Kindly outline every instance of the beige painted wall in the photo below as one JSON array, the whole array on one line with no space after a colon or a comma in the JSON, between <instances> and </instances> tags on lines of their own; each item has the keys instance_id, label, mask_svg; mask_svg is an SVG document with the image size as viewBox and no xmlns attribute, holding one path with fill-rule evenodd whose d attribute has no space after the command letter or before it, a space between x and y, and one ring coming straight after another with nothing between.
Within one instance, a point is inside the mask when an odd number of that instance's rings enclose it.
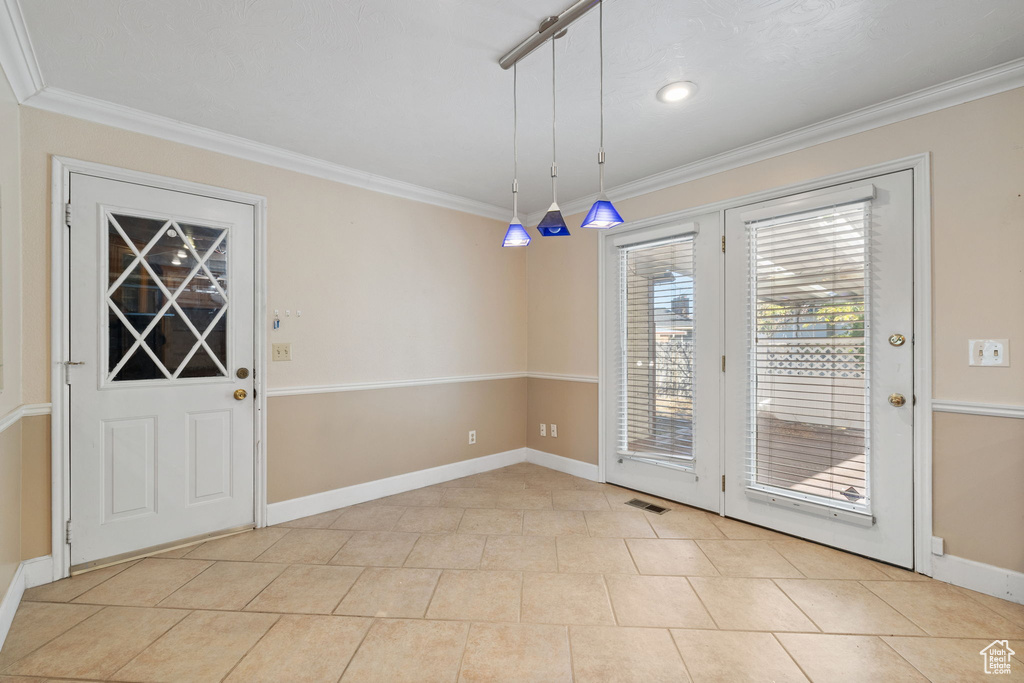
<instances>
[{"instance_id":1,"label":"beige painted wall","mask_svg":"<svg viewBox=\"0 0 1024 683\"><path fill-rule=\"evenodd\" d=\"M50 416L29 416L21 420L21 560L51 555L51 451Z\"/></svg>"},{"instance_id":2,"label":"beige painted wall","mask_svg":"<svg viewBox=\"0 0 1024 683\"><path fill-rule=\"evenodd\" d=\"M21 405L21 307L22 303L21 262L21 235L20 108L2 70L0 70L0 306L2 313L0 340L3 368L0 395L0 417Z\"/></svg>"},{"instance_id":3,"label":"beige painted wall","mask_svg":"<svg viewBox=\"0 0 1024 683\"><path fill-rule=\"evenodd\" d=\"M0 433L0 598L5 592L21 560L21 503L22 499L21 482L21 422L19 421Z\"/></svg>"},{"instance_id":4,"label":"beige painted wall","mask_svg":"<svg viewBox=\"0 0 1024 683\"><path fill-rule=\"evenodd\" d=\"M935 501L933 534L945 539L945 553L1024 573L1024 498L1020 490L1024 477L1024 419L985 417L935 412L933 425Z\"/></svg>"},{"instance_id":5,"label":"beige painted wall","mask_svg":"<svg viewBox=\"0 0 1024 683\"><path fill-rule=\"evenodd\" d=\"M349 392L271 397L268 406L268 502L275 502L519 448L525 446L527 379L505 379ZM468 446L468 430L477 430L477 444Z\"/></svg>"},{"instance_id":6,"label":"beige painted wall","mask_svg":"<svg viewBox=\"0 0 1024 683\"><path fill-rule=\"evenodd\" d=\"M19 157L20 114L16 99L4 74L0 69L0 343L3 368L3 380L0 392L0 418L21 405L20 351L21 319L20 255L20 178ZM21 526L21 426L17 423L0 433L0 597L5 593L20 561Z\"/></svg>"},{"instance_id":7,"label":"beige painted wall","mask_svg":"<svg viewBox=\"0 0 1024 683\"><path fill-rule=\"evenodd\" d=\"M596 465L598 461L598 385L594 383L528 378L527 416L527 445L531 448ZM555 424L558 428L558 437L540 437L539 427L541 423L546 425Z\"/></svg>"},{"instance_id":8,"label":"beige painted wall","mask_svg":"<svg viewBox=\"0 0 1024 683\"><path fill-rule=\"evenodd\" d=\"M1024 89L1017 89L616 203L622 215L633 221L846 171L923 152L931 152L932 200L934 397L941 399L1024 405L1024 361L1002 369L969 367L965 358L968 338L1011 337L1011 348L1024 349L1024 279L1024 198ZM530 246L528 270L528 367L531 372L596 376L598 370L597 231L574 229L570 238L535 240ZM992 520L993 515L1012 520L1020 494L957 496L956 490L982 492L994 479L991 468L971 467L972 452L937 440L935 448L934 502L937 535L944 535L950 553L1023 571L1020 556L981 550L1013 541L1019 552L1019 529ZM959 416L954 420L944 416L935 420L944 438L955 430L959 445L986 441L994 428L999 436L1017 434L1017 441L1001 441L1001 452L1017 449L999 462L1000 482L1024 482L1024 441L1019 437L1020 421ZM531 402L551 402L568 390L550 385L531 385ZM581 410L579 421L558 425L569 434L589 429L590 414ZM569 226L580 224L581 215L568 218ZM536 440L531 423L530 445Z\"/></svg>"},{"instance_id":9,"label":"beige painted wall","mask_svg":"<svg viewBox=\"0 0 1024 683\"><path fill-rule=\"evenodd\" d=\"M526 370L526 253L500 247L504 226L500 222L349 186L23 106L22 129L25 306L35 313L25 319L25 402L48 401L49 219L50 155L60 155L263 195L268 198L269 250L269 310L281 309L282 327L270 333L270 342L292 342L292 361L269 365L270 388L518 372ZM294 314L284 319L285 308Z\"/></svg>"}]
</instances>

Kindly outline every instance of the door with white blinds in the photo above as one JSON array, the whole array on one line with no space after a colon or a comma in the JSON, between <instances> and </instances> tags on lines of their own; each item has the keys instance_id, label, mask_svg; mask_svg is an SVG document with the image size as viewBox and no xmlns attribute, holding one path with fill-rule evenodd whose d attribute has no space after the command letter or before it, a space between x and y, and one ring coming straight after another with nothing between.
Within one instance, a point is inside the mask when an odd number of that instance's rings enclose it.
<instances>
[{"instance_id":1,"label":"door with white blinds","mask_svg":"<svg viewBox=\"0 0 1024 683\"><path fill-rule=\"evenodd\" d=\"M605 293L604 416L605 475L608 482L715 511L720 505L719 413L721 297L720 215L712 214L692 222L659 225L610 236L604 243Z\"/></svg>"},{"instance_id":2,"label":"door with white blinds","mask_svg":"<svg viewBox=\"0 0 1024 683\"><path fill-rule=\"evenodd\" d=\"M725 515L910 568L913 562L913 350L912 171L906 171L726 211L726 346Z\"/></svg>"}]
</instances>

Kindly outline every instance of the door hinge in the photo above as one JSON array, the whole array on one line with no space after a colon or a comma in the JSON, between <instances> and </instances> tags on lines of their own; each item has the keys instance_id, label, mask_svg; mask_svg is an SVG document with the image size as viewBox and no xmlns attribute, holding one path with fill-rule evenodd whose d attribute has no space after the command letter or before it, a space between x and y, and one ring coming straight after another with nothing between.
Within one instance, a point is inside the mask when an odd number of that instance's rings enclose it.
<instances>
[{"instance_id":1,"label":"door hinge","mask_svg":"<svg viewBox=\"0 0 1024 683\"><path fill-rule=\"evenodd\" d=\"M726 237L722 235L721 240L721 249L722 253L726 253Z\"/></svg>"},{"instance_id":2,"label":"door hinge","mask_svg":"<svg viewBox=\"0 0 1024 683\"><path fill-rule=\"evenodd\" d=\"M72 523L70 519L66 521L65 530L65 543L69 545L71 544L72 532Z\"/></svg>"},{"instance_id":3,"label":"door hinge","mask_svg":"<svg viewBox=\"0 0 1024 683\"><path fill-rule=\"evenodd\" d=\"M71 202L65 204L65 223L68 228L72 227L71 226L71 219L72 211Z\"/></svg>"},{"instance_id":4,"label":"door hinge","mask_svg":"<svg viewBox=\"0 0 1024 683\"><path fill-rule=\"evenodd\" d=\"M726 476L722 474L721 481L721 488L722 492L725 492L726 488Z\"/></svg>"},{"instance_id":5,"label":"door hinge","mask_svg":"<svg viewBox=\"0 0 1024 683\"><path fill-rule=\"evenodd\" d=\"M721 361L721 371L724 372L726 371L726 356L722 354Z\"/></svg>"}]
</instances>

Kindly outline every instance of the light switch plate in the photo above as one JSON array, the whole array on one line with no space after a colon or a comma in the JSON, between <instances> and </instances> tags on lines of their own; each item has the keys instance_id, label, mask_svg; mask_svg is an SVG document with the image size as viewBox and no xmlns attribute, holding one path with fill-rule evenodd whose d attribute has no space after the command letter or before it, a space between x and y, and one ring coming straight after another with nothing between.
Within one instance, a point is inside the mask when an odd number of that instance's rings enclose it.
<instances>
[{"instance_id":1,"label":"light switch plate","mask_svg":"<svg viewBox=\"0 0 1024 683\"><path fill-rule=\"evenodd\" d=\"M291 361L290 343L272 343L272 361Z\"/></svg>"},{"instance_id":2,"label":"light switch plate","mask_svg":"<svg viewBox=\"0 0 1024 683\"><path fill-rule=\"evenodd\" d=\"M1008 367L1010 363L1010 348L1008 339L970 339L969 344L969 365L974 366L999 367Z\"/></svg>"}]
</instances>

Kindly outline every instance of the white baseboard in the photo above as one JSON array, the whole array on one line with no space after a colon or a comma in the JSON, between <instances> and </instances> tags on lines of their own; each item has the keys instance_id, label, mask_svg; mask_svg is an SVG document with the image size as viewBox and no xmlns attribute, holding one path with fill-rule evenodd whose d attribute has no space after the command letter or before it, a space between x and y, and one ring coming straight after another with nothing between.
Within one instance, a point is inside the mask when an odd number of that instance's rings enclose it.
<instances>
[{"instance_id":1,"label":"white baseboard","mask_svg":"<svg viewBox=\"0 0 1024 683\"><path fill-rule=\"evenodd\" d=\"M25 590L24 575L24 561L17 568L10 584L7 588L0 605L0 648L2 648Z\"/></svg>"},{"instance_id":2,"label":"white baseboard","mask_svg":"<svg viewBox=\"0 0 1024 683\"><path fill-rule=\"evenodd\" d=\"M46 556L23 561L19 564L9 586L8 586L0 603L0 650L2 648L25 590L52 581L52 560L50 556Z\"/></svg>"},{"instance_id":3,"label":"white baseboard","mask_svg":"<svg viewBox=\"0 0 1024 683\"><path fill-rule=\"evenodd\" d=\"M526 448L526 461L551 469L593 481L599 481L599 467L595 464L586 463L569 458L533 449Z\"/></svg>"},{"instance_id":4,"label":"white baseboard","mask_svg":"<svg viewBox=\"0 0 1024 683\"><path fill-rule=\"evenodd\" d=\"M53 582L53 563L52 556L48 555L23 561L24 577L25 589L33 588L42 585Z\"/></svg>"},{"instance_id":5,"label":"white baseboard","mask_svg":"<svg viewBox=\"0 0 1024 683\"><path fill-rule=\"evenodd\" d=\"M932 559L933 578L944 582L1020 604L1024 604L1024 573L1009 570L951 555L934 555Z\"/></svg>"},{"instance_id":6,"label":"white baseboard","mask_svg":"<svg viewBox=\"0 0 1024 683\"><path fill-rule=\"evenodd\" d=\"M504 452L355 485L267 505L267 525L273 525L384 497L512 465L526 460L526 449L522 448Z\"/></svg>"}]
</instances>

